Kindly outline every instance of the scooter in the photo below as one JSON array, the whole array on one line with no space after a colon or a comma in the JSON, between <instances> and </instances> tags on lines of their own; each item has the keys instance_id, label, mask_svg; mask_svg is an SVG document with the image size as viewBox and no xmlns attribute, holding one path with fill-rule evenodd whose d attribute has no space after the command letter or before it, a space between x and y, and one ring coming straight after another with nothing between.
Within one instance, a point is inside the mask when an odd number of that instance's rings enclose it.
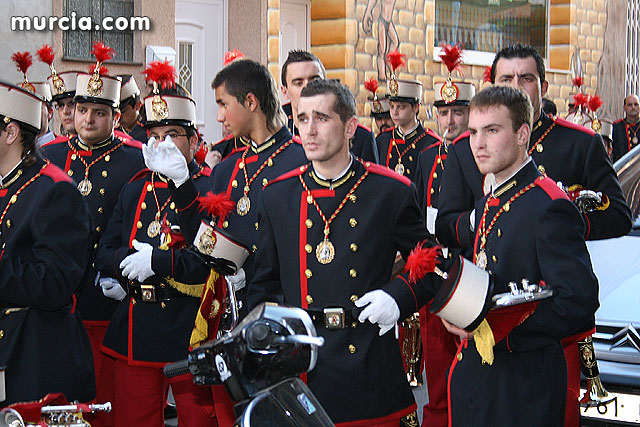
<instances>
[{"instance_id":1,"label":"scooter","mask_svg":"<svg viewBox=\"0 0 640 427\"><path fill-rule=\"evenodd\" d=\"M206 343L192 350L186 360L166 365L164 371L167 378L191 372L194 383L201 385L223 384L232 400L237 402L233 409L237 418L235 425L243 427L289 427L322 427L334 425L316 398L304 382L299 379L299 375L312 370L316 365L318 348L324 344L324 339L316 335L315 328L307 312L301 309L266 303L255 307L234 329L217 339Z\"/></svg>"}]
</instances>

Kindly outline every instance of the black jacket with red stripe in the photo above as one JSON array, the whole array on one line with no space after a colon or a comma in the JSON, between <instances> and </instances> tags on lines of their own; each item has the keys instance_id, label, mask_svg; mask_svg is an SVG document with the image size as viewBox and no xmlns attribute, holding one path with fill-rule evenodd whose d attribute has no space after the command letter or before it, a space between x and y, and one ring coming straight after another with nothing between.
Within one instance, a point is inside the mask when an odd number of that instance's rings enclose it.
<instances>
[{"instance_id":1,"label":"black jacket with red stripe","mask_svg":"<svg viewBox=\"0 0 640 427\"><path fill-rule=\"evenodd\" d=\"M63 392L67 400L90 401L95 395L93 359L89 339L80 317L75 310L75 293L81 285L90 261L91 223L87 205L68 176L56 166L38 160L35 165L27 166L22 163L2 179L3 187L0 191L0 212L4 212L0 232L0 356L0 369L5 370L6 399L2 405L20 401L32 401L40 399L48 393ZM29 184L38 173L42 174Z\"/></svg>"},{"instance_id":2,"label":"black jacket with red stripe","mask_svg":"<svg viewBox=\"0 0 640 427\"><path fill-rule=\"evenodd\" d=\"M263 190L258 209L259 235L254 278L250 283L248 299L250 307L264 301L280 302L319 313L325 308L340 307L349 310L355 309L354 298L376 289L383 289L396 300L402 316L411 315L433 295L433 289L426 286L409 285L402 277L389 282L397 250L406 256L417 242L428 237L417 202L415 187L410 180L376 164L355 160L345 176L331 184L315 175L311 166L302 166L282 176ZM307 376L308 384L335 423L359 422L372 424L388 419L397 419L416 409L403 367L399 346L392 331L380 337L377 324L349 322L345 329L328 330L318 324L317 331L326 341L319 349L317 366ZM319 262L316 255L317 245L323 241L325 224L314 203L318 205L328 220L344 200L343 206L330 225L329 239L335 250L333 261L325 264ZM367 174L350 197L345 197L366 172ZM301 178L311 192L310 196L301 183Z\"/></svg>"}]
</instances>

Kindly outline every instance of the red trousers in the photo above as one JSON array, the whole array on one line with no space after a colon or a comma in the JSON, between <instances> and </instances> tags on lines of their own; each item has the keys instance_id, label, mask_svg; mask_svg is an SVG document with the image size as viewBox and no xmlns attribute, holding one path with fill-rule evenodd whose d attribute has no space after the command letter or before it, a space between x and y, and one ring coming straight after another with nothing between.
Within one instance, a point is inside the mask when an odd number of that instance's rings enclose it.
<instances>
[{"instance_id":1,"label":"red trousers","mask_svg":"<svg viewBox=\"0 0 640 427\"><path fill-rule=\"evenodd\" d=\"M440 427L448 426L447 380L446 374L457 351L457 337L446 330L439 317L429 312L430 304L420 309L421 334L423 346L423 358L425 362L425 368L429 403L423 408L423 426Z\"/></svg>"},{"instance_id":2,"label":"red trousers","mask_svg":"<svg viewBox=\"0 0 640 427\"><path fill-rule=\"evenodd\" d=\"M234 403L228 395L224 386L222 385L215 385L211 387L214 398L216 415L219 427L232 427L235 423L236 418L233 409Z\"/></svg>"},{"instance_id":3,"label":"red trousers","mask_svg":"<svg viewBox=\"0 0 640 427\"><path fill-rule=\"evenodd\" d=\"M93 414L88 414L84 417L90 422L93 427L111 427L115 426L115 409L114 402L115 398L114 371L115 361L112 357L101 352L100 348L108 325L108 321L85 321L83 322L88 334L92 348L96 386L96 398L93 402L100 403L112 402L112 409L110 413L100 412Z\"/></svg>"},{"instance_id":4,"label":"red trousers","mask_svg":"<svg viewBox=\"0 0 640 427\"><path fill-rule=\"evenodd\" d=\"M581 370L579 350L577 340L569 343L563 341L565 357L567 364L567 390L565 412L565 427L579 427L579 409L580 387L580 374Z\"/></svg>"},{"instance_id":5,"label":"red trousers","mask_svg":"<svg viewBox=\"0 0 640 427\"><path fill-rule=\"evenodd\" d=\"M118 409L116 413L116 426L121 427L135 427L139 426L152 427L164 427L164 409L170 384L172 389L178 414L178 425L182 427L197 427L218 426L216 418L211 388L206 386L200 386L193 384L191 373L172 378L167 378L161 368L129 366L125 360L115 359L115 379L116 399L114 407Z\"/></svg>"}]
</instances>

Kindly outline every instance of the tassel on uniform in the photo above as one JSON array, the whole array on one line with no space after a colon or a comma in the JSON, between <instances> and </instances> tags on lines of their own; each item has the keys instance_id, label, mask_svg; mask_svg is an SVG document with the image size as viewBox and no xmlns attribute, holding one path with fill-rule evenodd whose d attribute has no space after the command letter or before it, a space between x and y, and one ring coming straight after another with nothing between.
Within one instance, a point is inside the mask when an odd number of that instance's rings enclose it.
<instances>
[{"instance_id":1,"label":"tassel on uniform","mask_svg":"<svg viewBox=\"0 0 640 427\"><path fill-rule=\"evenodd\" d=\"M492 365L494 361L494 354L493 350L495 343L493 332L489 324L485 318L473 333L473 337L478 354L481 356L483 362Z\"/></svg>"}]
</instances>

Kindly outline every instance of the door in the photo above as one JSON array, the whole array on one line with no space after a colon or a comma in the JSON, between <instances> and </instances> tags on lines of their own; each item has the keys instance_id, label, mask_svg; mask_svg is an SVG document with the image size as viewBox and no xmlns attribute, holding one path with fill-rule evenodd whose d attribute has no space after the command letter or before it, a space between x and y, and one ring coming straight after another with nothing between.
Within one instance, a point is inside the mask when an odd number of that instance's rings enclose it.
<instances>
[{"instance_id":1,"label":"door","mask_svg":"<svg viewBox=\"0 0 640 427\"><path fill-rule=\"evenodd\" d=\"M176 69L179 82L190 91L196 103L196 114L198 128L207 142L215 142L222 138L222 126L216 121L217 109L211 83L216 74L222 67L224 54L227 49L228 42L227 37L227 0L190 0L186 1L178 0L175 4L175 11Z\"/></svg>"},{"instance_id":2,"label":"door","mask_svg":"<svg viewBox=\"0 0 640 427\"><path fill-rule=\"evenodd\" d=\"M310 12L311 2L307 0L280 0L280 7L280 69L285 61L290 50L310 50Z\"/></svg>"}]
</instances>

